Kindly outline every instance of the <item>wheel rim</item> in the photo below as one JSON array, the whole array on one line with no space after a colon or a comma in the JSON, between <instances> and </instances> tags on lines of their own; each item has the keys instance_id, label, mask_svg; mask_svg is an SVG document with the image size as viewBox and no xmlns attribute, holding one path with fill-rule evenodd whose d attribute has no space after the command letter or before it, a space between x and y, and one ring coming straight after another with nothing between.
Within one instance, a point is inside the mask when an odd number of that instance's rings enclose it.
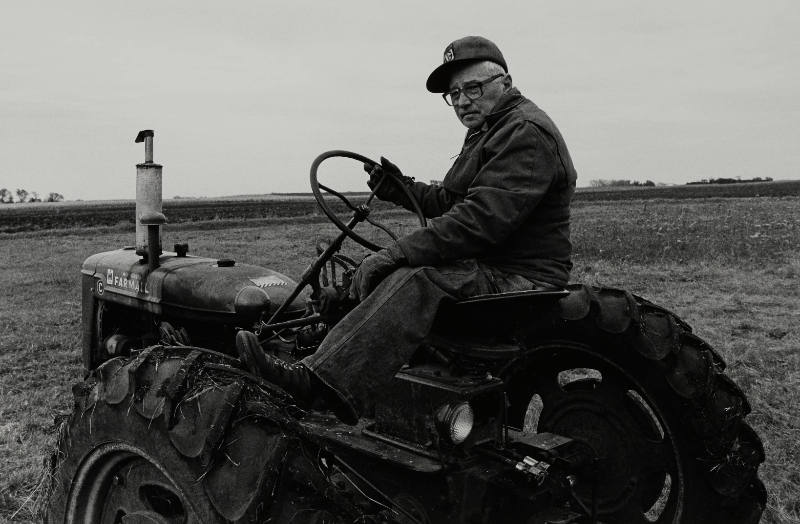
<instances>
[{"instance_id":1,"label":"wheel rim","mask_svg":"<svg viewBox=\"0 0 800 524\"><path fill-rule=\"evenodd\" d=\"M128 444L113 442L96 447L82 462L73 479L67 506L66 522L91 524L124 523L192 524L200 521L190 503L166 470L157 461L142 450Z\"/></svg>"},{"instance_id":2,"label":"wheel rim","mask_svg":"<svg viewBox=\"0 0 800 524\"><path fill-rule=\"evenodd\" d=\"M535 375L532 379L532 399L526 418L526 427L533 426L537 431L561 434L587 443L598 456L596 492L598 515L615 522L663 524L678 522L683 512L683 497L686 490L679 449L673 431L648 391L627 371L600 354L583 347L553 347L536 352ZM590 509L592 502L592 485L579 485L575 487L577 496ZM592 473L587 470L581 476L588 476Z\"/></svg>"}]
</instances>

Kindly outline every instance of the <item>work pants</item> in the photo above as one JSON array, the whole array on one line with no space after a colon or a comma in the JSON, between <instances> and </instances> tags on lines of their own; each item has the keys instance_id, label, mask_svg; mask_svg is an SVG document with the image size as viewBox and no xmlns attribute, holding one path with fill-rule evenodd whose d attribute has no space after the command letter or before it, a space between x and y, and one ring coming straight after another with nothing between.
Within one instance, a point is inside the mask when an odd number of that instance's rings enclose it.
<instances>
[{"instance_id":1,"label":"work pants","mask_svg":"<svg viewBox=\"0 0 800 524\"><path fill-rule=\"evenodd\" d=\"M383 402L388 385L398 370L407 363L431 329L437 311L444 300L457 300L484 294L537 288L537 284L517 275L507 275L471 260L466 260L444 266L401 267L382 281L369 296L348 314L331 330L315 353L303 359L304 365L337 394L340 400L358 417L372 412L374 406Z\"/></svg>"}]
</instances>

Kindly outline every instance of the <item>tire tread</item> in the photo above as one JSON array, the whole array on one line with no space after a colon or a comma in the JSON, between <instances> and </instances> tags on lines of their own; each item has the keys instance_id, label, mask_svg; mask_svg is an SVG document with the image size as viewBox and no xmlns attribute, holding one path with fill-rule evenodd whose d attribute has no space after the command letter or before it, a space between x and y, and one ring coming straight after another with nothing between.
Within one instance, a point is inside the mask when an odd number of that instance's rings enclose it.
<instances>
[{"instance_id":1,"label":"tire tread","mask_svg":"<svg viewBox=\"0 0 800 524\"><path fill-rule=\"evenodd\" d=\"M746 524L757 522L766 504L764 485L758 478L758 468L764 460L764 450L760 438L744 419L751 408L743 391L724 372L725 364L722 358L709 344L692 333L692 327L670 311L643 298L619 289L570 285L570 295L561 300L558 331L562 333L580 333L584 339L603 338L631 349L641 357L656 363L663 371L665 381L682 404L686 419L697 439L697 460L707 481L717 496L713 502L710 512L715 522Z\"/></svg>"}]
</instances>

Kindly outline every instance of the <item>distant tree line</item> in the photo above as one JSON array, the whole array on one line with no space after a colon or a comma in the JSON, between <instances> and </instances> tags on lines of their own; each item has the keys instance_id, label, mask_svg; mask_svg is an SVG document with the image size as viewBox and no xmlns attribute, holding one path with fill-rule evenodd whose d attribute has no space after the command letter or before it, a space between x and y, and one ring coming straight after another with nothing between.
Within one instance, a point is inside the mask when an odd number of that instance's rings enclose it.
<instances>
[{"instance_id":1,"label":"distant tree line","mask_svg":"<svg viewBox=\"0 0 800 524\"><path fill-rule=\"evenodd\" d=\"M745 183L766 182L770 182L774 180L770 177L763 178L759 177L755 177L750 179L742 179L738 177L736 178L719 178L703 179L699 181L688 182L687 185L714 184L722 184Z\"/></svg>"},{"instance_id":2,"label":"distant tree line","mask_svg":"<svg viewBox=\"0 0 800 524\"><path fill-rule=\"evenodd\" d=\"M644 182L628 180L613 180L598 179L590 181L590 187L629 187L627 186L636 187L651 187L656 185L654 181L648 180Z\"/></svg>"},{"instance_id":3,"label":"distant tree line","mask_svg":"<svg viewBox=\"0 0 800 524\"><path fill-rule=\"evenodd\" d=\"M0 204L4 204L30 202L60 202L64 200L64 196L59 193L51 192L44 198L41 197L38 192L34 191L29 192L22 188L17 188L14 193L6 188L0 188ZM16 199L14 198L14 194L16 194Z\"/></svg>"}]
</instances>

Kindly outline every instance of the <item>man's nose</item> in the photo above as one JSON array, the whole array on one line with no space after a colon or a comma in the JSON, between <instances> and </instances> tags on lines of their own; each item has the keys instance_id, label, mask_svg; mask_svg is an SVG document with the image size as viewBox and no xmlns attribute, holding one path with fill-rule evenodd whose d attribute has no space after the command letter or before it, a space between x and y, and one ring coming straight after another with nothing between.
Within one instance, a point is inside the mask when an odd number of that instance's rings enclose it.
<instances>
[{"instance_id":1,"label":"man's nose","mask_svg":"<svg viewBox=\"0 0 800 524\"><path fill-rule=\"evenodd\" d=\"M454 103L454 106L459 107L465 107L471 104L472 100L462 94L462 95L457 98Z\"/></svg>"}]
</instances>

